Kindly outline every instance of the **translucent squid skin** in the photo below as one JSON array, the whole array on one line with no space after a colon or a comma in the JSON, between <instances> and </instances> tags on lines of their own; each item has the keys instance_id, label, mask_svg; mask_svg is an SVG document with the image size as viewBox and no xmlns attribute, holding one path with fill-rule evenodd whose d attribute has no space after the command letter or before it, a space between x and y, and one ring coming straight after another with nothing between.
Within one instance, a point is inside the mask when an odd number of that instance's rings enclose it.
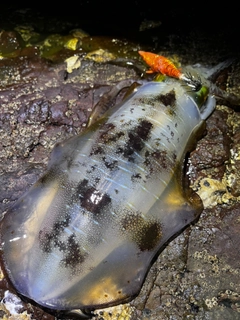
<instances>
[{"instance_id":1,"label":"translucent squid skin","mask_svg":"<svg viewBox=\"0 0 240 320\"><path fill-rule=\"evenodd\" d=\"M10 278L16 289L23 295L46 307L59 310L86 309L96 309L129 301L139 293L144 279L154 257L170 239L197 218L202 210L202 203L196 194L190 193L183 184L183 164L186 153L196 139L196 135L215 106L215 98L209 94L200 110L194 99L194 93L189 94L190 89L182 85L180 80L168 78L165 82L150 82L142 86L126 100L109 111L98 121L81 134L56 145L52 153L47 172L6 213L1 223L1 240L4 264Z\"/></svg>"}]
</instances>

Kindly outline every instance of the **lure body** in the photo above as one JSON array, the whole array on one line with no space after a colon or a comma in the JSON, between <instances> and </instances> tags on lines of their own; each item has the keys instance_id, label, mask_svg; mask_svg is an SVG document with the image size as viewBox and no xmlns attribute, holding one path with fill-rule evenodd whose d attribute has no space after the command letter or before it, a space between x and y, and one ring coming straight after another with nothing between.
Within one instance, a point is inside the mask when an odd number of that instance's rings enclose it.
<instances>
[{"instance_id":1,"label":"lure body","mask_svg":"<svg viewBox=\"0 0 240 320\"><path fill-rule=\"evenodd\" d=\"M183 75L183 74L170 60L163 56L159 55L149 52L139 51L139 53L143 59L147 64L150 68L151 69L145 72L150 73L158 73L179 79L182 79Z\"/></svg>"},{"instance_id":2,"label":"lure body","mask_svg":"<svg viewBox=\"0 0 240 320\"><path fill-rule=\"evenodd\" d=\"M4 264L11 280L18 291L43 306L57 310L92 309L109 306L128 301L137 295L153 258L170 238L196 219L202 209L201 201L196 194L191 195L184 189L182 181L182 170L184 157L190 146L195 142L195 133L201 129L205 120L215 108L215 99L211 95L205 100L202 112L186 88L178 80L169 78L164 82L149 82L141 87L123 103L115 107L96 123L88 128L85 132L55 146L46 172L35 185L8 210L1 223L1 239Z\"/></svg>"}]
</instances>

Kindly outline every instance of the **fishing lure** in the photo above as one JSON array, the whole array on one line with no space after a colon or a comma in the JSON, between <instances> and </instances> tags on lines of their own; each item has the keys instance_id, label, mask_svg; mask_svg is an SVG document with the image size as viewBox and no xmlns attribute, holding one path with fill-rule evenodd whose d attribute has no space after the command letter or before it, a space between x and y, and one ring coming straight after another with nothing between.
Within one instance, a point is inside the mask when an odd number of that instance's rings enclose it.
<instances>
[{"instance_id":1,"label":"fishing lure","mask_svg":"<svg viewBox=\"0 0 240 320\"><path fill-rule=\"evenodd\" d=\"M199 77L196 79L190 74L192 73L185 74L180 71L169 59L163 56L159 55L149 52L139 51L139 53L148 66L150 66L150 70L146 71L146 73L160 73L164 75L182 80L186 82L189 87L193 88L193 90L197 91L201 90L202 86L201 80Z\"/></svg>"},{"instance_id":2,"label":"fishing lure","mask_svg":"<svg viewBox=\"0 0 240 320\"><path fill-rule=\"evenodd\" d=\"M138 51L138 52L150 68L150 70L146 71L146 73L150 73L159 72L170 77L173 77L178 79L182 79L184 78L184 74L167 58L163 56L155 54L150 52Z\"/></svg>"},{"instance_id":3,"label":"fishing lure","mask_svg":"<svg viewBox=\"0 0 240 320\"><path fill-rule=\"evenodd\" d=\"M130 301L138 294L153 259L170 239L195 220L202 211L202 203L199 197L183 184L183 164L186 153L195 141L197 133L203 129L205 121L215 108L215 98L208 93L208 88L202 85L199 91L191 90L182 84L181 78L168 77L164 82L149 82L140 87L122 103L114 107L84 132L56 145L53 150L47 171L6 213L0 225L3 263L13 284L21 294L48 308L67 311L75 309L92 310ZM171 76L176 73L167 67Z\"/></svg>"}]
</instances>

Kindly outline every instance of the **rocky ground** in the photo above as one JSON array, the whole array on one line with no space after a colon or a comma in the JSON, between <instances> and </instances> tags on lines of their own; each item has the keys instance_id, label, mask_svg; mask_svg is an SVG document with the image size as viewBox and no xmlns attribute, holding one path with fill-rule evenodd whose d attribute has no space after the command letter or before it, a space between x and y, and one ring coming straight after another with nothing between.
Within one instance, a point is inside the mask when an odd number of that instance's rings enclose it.
<instances>
[{"instance_id":1,"label":"rocky ground","mask_svg":"<svg viewBox=\"0 0 240 320\"><path fill-rule=\"evenodd\" d=\"M217 30L216 23L212 26L216 32L203 30L201 23L186 32L168 27L166 17L150 20L140 15L135 39L133 35L135 30L125 34L125 40L116 28L118 37L108 33L100 35L89 34L92 30L80 30L81 23L48 21L49 26L55 25L55 29L49 29L47 35L45 29L38 26L29 11L12 11L8 15L13 19L3 19L0 37L0 210L1 214L40 177L46 168L50 153L55 143L83 131L93 108L103 94L120 81L124 79L139 80L144 67L137 53L139 49L153 51L178 60L182 65L200 63L210 67L228 58L234 58L232 65L213 80L227 91L240 95L240 64L237 44L233 41L234 31L231 26ZM239 249L240 241L240 175L240 116L238 107L231 108L225 101L218 101L217 108L207 121L206 135L198 142L196 147L189 156L186 175L192 188L200 195L204 205L204 209L199 220L174 239L157 258L149 272L140 294L128 304L96 312L92 319L137 319L141 320L170 319L240 319L240 313L240 253ZM40 307L18 295L3 273L1 273L0 286L0 319L62 319L62 317ZM44 15L38 14L39 21L44 20ZM103 30L108 28L105 20Z\"/></svg>"}]
</instances>

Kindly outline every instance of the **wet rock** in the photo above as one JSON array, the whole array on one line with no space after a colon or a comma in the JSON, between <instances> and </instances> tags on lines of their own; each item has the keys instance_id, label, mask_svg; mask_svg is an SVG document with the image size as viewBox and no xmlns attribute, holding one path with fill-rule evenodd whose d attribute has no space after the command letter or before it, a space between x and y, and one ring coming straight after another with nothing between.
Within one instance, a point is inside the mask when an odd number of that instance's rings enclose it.
<instances>
[{"instance_id":1,"label":"wet rock","mask_svg":"<svg viewBox=\"0 0 240 320\"><path fill-rule=\"evenodd\" d=\"M95 319L151 319L239 319L239 259L237 249L239 245L239 146L239 115L234 111L228 112L226 108L219 107L207 121L206 135L199 142L190 157L188 175L192 187L201 194L200 190L204 190L206 197L205 208L198 222L186 230L169 244L156 260L149 272L140 294L130 304L102 311L96 311ZM122 79L139 79L133 68L107 63L98 64L92 60L84 60L84 52L77 52L81 61L79 68L75 68L69 75L66 71L66 65L64 61L70 50L65 48L47 56L57 63L42 59L40 47L33 46L26 48L21 47L21 38L18 43L17 33L13 33L10 38L16 39L11 48L17 52L17 58L0 60L0 105L0 212L2 213L32 185L45 170L50 153L55 143L83 130L93 107L110 87ZM213 65L228 55L228 48L225 42L216 38L209 40L208 33L203 35L194 32L183 37L176 34L166 34L167 43L160 47L161 54L169 56L178 55L183 64L203 62ZM107 49L115 55L120 51L120 57L130 61L137 56L138 46L124 46L124 41L100 37L81 39L81 49L87 53L102 48ZM23 297L22 302L26 313L34 319L52 320L60 317L27 301ZM233 72L228 80L227 90L239 92L239 71ZM0 301L7 290L19 297L5 277L0 279ZM155 37L151 50L156 49L158 44L164 41ZM0 316L9 315L9 311L0 309ZM218 83L225 82L225 78L218 78ZM52 29L56 25L46 23ZM46 24L42 24L38 29L45 28ZM219 38L225 40L221 32ZM112 51L111 42L115 47Z\"/></svg>"},{"instance_id":2,"label":"wet rock","mask_svg":"<svg viewBox=\"0 0 240 320\"><path fill-rule=\"evenodd\" d=\"M20 35L15 31L6 31L2 30L0 34L0 56L2 55L6 56L11 57L17 56L18 51L23 47L24 43Z\"/></svg>"},{"instance_id":3,"label":"wet rock","mask_svg":"<svg viewBox=\"0 0 240 320\"><path fill-rule=\"evenodd\" d=\"M199 176L199 173L203 175L207 176L212 168L218 168L214 172L214 178L221 179L224 173L225 167L225 162L228 158L229 160L230 148L229 127L228 127L226 122L227 118L227 113L220 110L216 110L206 122L206 134L198 143L196 149L192 153L190 159L191 168L190 169L191 173L191 177ZM195 171L198 170L198 172Z\"/></svg>"}]
</instances>

